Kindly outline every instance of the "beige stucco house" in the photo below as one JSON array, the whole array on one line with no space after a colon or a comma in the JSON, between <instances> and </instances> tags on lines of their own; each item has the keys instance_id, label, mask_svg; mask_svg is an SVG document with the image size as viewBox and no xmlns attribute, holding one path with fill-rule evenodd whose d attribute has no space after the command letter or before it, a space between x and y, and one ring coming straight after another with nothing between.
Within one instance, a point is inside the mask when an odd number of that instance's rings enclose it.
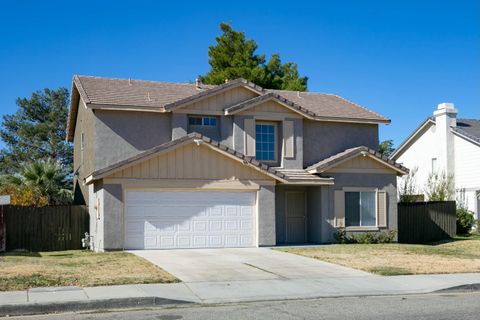
<instances>
[{"instance_id":1,"label":"beige stucco house","mask_svg":"<svg viewBox=\"0 0 480 320\"><path fill-rule=\"evenodd\" d=\"M264 89L241 78L218 86L209 86L200 84L155 82L82 76L74 76L67 136L74 144L75 200L89 205L93 250L191 248L272 246L281 243L331 243L338 228L344 228L349 232L379 232L396 228L396 177L407 173L406 168L378 154L378 125L390 122L384 117L336 95Z\"/></svg>"}]
</instances>

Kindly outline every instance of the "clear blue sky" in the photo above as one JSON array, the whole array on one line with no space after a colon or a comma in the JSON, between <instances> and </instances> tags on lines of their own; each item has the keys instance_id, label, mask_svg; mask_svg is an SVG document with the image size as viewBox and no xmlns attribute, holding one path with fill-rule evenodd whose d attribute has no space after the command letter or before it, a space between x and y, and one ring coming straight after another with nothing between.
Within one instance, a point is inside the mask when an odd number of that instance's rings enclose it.
<instances>
[{"instance_id":1,"label":"clear blue sky","mask_svg":"<svg viewBox=\"0 0 480 320\"><path fill-rule=\"evenodd\" d=\"M309 77L309 90L337 94L374 110L390 118L393 124L380 126L380 139L393 139L397 145L441 102L455 102L463 118L480 118L480 1L285 1L260 1L256 2L222 1L164 1L19 1L3 1L0 12L0 115L16 111L15 98L30 95L34 90L64 86L70 89L72 75L77 74L168 81L191 81L209 69L207 51L219 32L218 24L223 21L231 22L234 28L244 32L258 43L260 52L269 55L278 51L284 61L290 60L298 63L300 72Z\"/></svg>"}]
</instances>

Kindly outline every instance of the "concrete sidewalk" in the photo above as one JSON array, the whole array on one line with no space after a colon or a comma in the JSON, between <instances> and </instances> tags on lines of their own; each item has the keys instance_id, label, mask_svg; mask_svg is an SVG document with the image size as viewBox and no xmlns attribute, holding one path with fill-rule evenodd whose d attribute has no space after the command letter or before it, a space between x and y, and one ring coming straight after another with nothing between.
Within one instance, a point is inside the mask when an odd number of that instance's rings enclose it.
<instances>
[{"instance_id":1,"label":"concrete sidewalk","mask_svg":"<svg viewBox=\"0 0 480 320\"><path fill-rule=\"evenodd\" d=\"M469 274L425 275L383 277L381 276L338 277L315 279L281 279L238 281L218 282L187 282L172 284L146 284L81 288L75 287L37 288L26 291L6 292L0 292L0 316L43 313L115 308L145 307L166 304L197 303L222 303L330 297L410 294L427 293L464 285L480 284L480 273Z\"/></svg>"}]
</instances>

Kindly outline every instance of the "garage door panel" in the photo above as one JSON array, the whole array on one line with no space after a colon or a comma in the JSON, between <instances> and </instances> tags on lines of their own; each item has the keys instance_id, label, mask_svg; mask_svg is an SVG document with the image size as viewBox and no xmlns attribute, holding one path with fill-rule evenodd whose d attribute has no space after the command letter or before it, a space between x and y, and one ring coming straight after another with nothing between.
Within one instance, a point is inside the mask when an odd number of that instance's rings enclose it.
<instances>
[{"instance_id":1,"label":"garage door panel","mask_svg":"<svg viewBox=\"0 0 480 320\"><path fill-rule=\"evenodd\" d=\"M254 246L254 215L255 197L254 193L236 192L158 191L129 191L126 195L126 213L125 220L126 228L125 247L135 249L201 248L210 247L249 247Z\"/></svg>"}]
</instances>

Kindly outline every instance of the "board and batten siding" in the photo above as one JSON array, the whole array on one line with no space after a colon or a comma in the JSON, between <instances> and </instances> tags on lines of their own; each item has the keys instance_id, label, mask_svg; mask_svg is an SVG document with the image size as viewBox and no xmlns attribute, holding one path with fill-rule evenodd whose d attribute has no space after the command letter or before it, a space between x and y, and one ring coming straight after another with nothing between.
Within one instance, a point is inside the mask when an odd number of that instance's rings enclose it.
<instances>
[{"instance_id":1,"label":"board and batten siding","mask_svg":"<svg viewBox=\"0 0 480 320\"><path fill-rule=\"evenodd\" d=\"M276 101L268 100L246 109L243 111L239 112L239 114L244 115L254 115L252 116L261 115L270 115L274 116L277 115L285 117L297 118L301 118L302 116L296 112L293 111Z\"/></svg>"},{"instance_id":2,"label":"board and batten siding","mask_svg":"<svg viewBox=\"0 0 480 320\"><path fill-rule=\"evenodd\" d=\"M192 179L215 180L227 179L248 180L272 180L271 178L228 157L203 145L198 145L192 143L187 145L181 146L164 154L160 154L142 162L114 173L111 178L157 179Z\"/></svg>"},{"instance_id":3,"label":"board and batten siding","mask_svg":"<svg viewBox=\"0 0 480 320\"><path fill-rule=\"evenodd\" d=\"M422 189L427 180L429 175L432 171L432 158L437 158L437 162L438 168L442 168L444 166L440 162L439 146L441 142L438 141L436 137L436 129L435 125L433 125L428 129L412 144L408 148L396 161L411 170L417 169L415 177L419 188Z\"/></svg>"},{"instance_id":4,"label":"board and batten siding","mask_svg":"<svg viewBox=\"0 0 480 320\"><path fill-rule=\"evenodd\" d=\"M219 111L223 113L223 110L228 107L230 107L244 101L253 98L259 95L250 90L243 87L237 87L204 99L187 106L176 111L176 112L189 113L202 113L215 111Z\"/></svg>"},{"instance_id":5,"label":"board and batten siding","mask_svg":"<svg viewBox=\"0 0 480 320\"><path fill-rule=\"evenodd\" d=\"M455 157L455 182L456 188L480 188L480 146L479 146L460 137L454 135Z\"/></svg>"},{"instance_id":6,"label":"board and batten siding","mask_svg":"<svg viewBox=\"0 0 480 320\"><path fill-rule=\"evenodd\" d=\"M327 172L338 172L361 173L395 173L395 171L387 167L378 161L374 160L367 156L362 156L360 155L345 161L339 164L333 168L327 170Z\"/></svg>"}]
</instances>

